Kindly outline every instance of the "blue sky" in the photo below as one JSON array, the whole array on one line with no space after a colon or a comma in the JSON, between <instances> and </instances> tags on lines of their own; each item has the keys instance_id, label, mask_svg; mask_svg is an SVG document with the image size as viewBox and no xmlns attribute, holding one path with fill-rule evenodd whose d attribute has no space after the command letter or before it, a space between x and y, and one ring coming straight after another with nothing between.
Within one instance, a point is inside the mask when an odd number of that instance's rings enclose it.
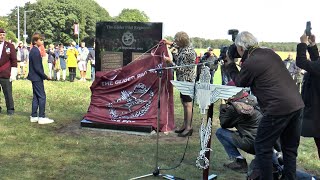
<instances>
[{"instance_id":1,"label":"blue sky","mask_svg":"<svg viewBox=\"0 0 320 180\"><path fill-rule=\"evenodd\" d=\"M199 37L213 39L232 39L227 33L228 29L239 29L239 31L248 31L252 33L257 37L259 41L288 42L299 42L299 39L305 29L306 21L312 21L312 32L320 37L320 19L319 2L315 0L302 1L298 0L293 1L287 0L219 0L217 1L207 0L187 1L177 0L96 0L99 4L107 10L111 16L115 16L119 14L123 8L135 8L145 12L149 17L151 22L163 22L163 34L172 36L179 31L185 31L192 37ZM17 5L22 5L30 0L2 0L0 8L0 15L6 15L13 8Z\"/></svg>"}]
</instances>

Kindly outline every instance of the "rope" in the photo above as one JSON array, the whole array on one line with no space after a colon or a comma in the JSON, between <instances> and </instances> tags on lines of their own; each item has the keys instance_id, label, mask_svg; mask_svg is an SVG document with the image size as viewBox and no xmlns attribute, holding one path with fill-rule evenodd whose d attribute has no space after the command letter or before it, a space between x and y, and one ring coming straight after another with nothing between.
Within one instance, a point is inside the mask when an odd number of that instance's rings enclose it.
<instances>
[{"instance_id":1,"label":"rope","mask_svg":"<svg viewBox=\"0 0 320 180\"><path fill-rule=\"evenodd\" d=\"M206 125L204 123L204 118L202 118L202 123L199 131L200 137L201 151L200 149L199 155L197 158L196 162L196 166L200 169L206 169L209 167L210 163L207 157L205 156L206 152L212 151L212 149L211 148L207 148L208 143L211 136L211 131L212 125L211 120L212 122L211 118L209 118Z\"/></svg>"},{"instance_id":2,"label":"rope","mask_svg":"<svg viewBox=\"0 0 320 180\"><path fill-rule=\"evenodd\" d=\"M159 47L160 43L157 44L149 49L150 50L145 51L145 52L133 60L134 61L145 55L147 53L156 47L157 47L156 51ZM154 55L153 54L153 56L154 56Z\"/></svg>"}]
</instances>

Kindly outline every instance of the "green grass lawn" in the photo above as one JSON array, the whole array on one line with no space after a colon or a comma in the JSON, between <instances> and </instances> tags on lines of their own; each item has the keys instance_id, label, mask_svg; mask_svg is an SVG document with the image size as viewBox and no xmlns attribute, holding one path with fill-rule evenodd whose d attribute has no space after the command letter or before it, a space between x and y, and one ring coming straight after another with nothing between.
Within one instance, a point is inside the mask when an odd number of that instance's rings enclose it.
<instances>
[{"instance_id":1,"label":"green grass lawn","mask_svg":"<svg viewBox=\"0 0 320 180\"><path fill-rule=\"evenodd\" d=\"M55 124L39 125L35 123L30 123L29 118L31 110L32 92L31 83L26 80L19 80L13 82L13 93L15 104L16 114L10 118L3 111L0 115L0 179L91 179L126 179L151 173L155 167L155 161L156 139L154 135L142 136L80 128L80 121L87 110L90 100L90 82L65 82L45 81L47 100L46 112L47 116L55 120ZM186 152L185 158L181 166L173 170L160 172L188 179L201 179L203 173L194 165L200 148L198 131L201 120L196 107L193 123L195 131L191 137ZM184 151L187 139L178 137L174 134L161 134L159 144L159 168L167 168L175 166L180 160ZM228 170L223 167L223 163L227 161L227 156L218 140L213 134L210 173L218 174L219 180L244 179L245 175ZM309 138L302 138L299 150L298 166L311 172L320 175L320 163L313 140ZM178 125L183 122L183 113L177 90L175 92L175 120ZM220 126L216 118L213 123L213 131ZM3 94L1 92L1 107L5 107ZM243 154L250 160L252 155ZM218 72L215 78L217 84L219 76ZM144 179L157 179L153 177Z\"/></svg>"}]
</instances>

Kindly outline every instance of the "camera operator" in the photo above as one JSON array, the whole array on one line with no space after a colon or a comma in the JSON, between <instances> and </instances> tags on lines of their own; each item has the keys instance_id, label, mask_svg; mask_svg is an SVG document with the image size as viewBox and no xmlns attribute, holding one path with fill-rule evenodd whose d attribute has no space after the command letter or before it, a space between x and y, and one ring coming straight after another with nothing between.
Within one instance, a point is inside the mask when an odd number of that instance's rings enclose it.
<instances>
[{"instance_id":1,"label":"camera operator","mask_svg":"<svg viewBox=\"0 0 320 180\"><path fill-rule=\"evenodd\" d=\"M220 113L219 118L221 127L216 132L217 137L224 147L230 159L233 160L231 163L224 164L224 166L230 169L243 173L248 171L249 180L252 177L258 177L260 172L255 172L256 165L251 162L249 170L246 160L240 153L237 149L240 149L250 154L255 155L254 143L257 133L258 126L261 119L263 117L260 111L256 97L245 92L240 92L233 98L228 100L226 104L221 104L220 109ZM279 149L276 145L272 158L274 170L273 171L274 176L278 175L277 167L281 167L276 153ZM235 128L237 131L230 130L228 128Z\"/></svg>"},{"instance_id":2,"label":"camera operator","mask_svg":"<svg viewBox=\"0 0 320 180\"><path fill-rule=\"evenodd\" d=\"M200 61L200 63L204 63L208 62L209 63L205 65L210 68L210 76L211 74L210 84L213 84L213 79L215 71L218 69L218 62L215 60L217 60L217 56L214 54L213 49L214 48L209 47L208 50L203 56ZM201 72L200 70L200 72L199 75Z\"/></svg>"},{"instance_id":3,"label":"camera operator","mask_svg":"<svg viewBox=\"0 0 320 180\"><path fill-rule=\"evenodd\" d=\"M254 146L258 166L261 171L261 175L262 179L272 180L272 148L280 136L282 150L284 158L284 175L286 179L296 179L296 164L297 150L300 142L301 120L299 117L304 104L297 87L287 70L280 57L273 50L269 49L259 48L257 39L250 33L245 31L237 35L234 45L231 45L227 53L229 57L228 61L227 70L236 86L243 87L250 87L254 95L257 97L259 105L262 111L263 116L259 124ZM232 59L237 57L236 52L242 57L242 63L240 72Z\"/></svg>"},{"instance_id":4,"label":"camera operator","mask_svg":"<svg viewBox=\"0 0 320 180\"><path fill-rule=\"evenodd\" d=\"M312 33L309 37L304 34L300 38L301 43L297 45L297 52L296 65L302 69L306 70L307 72L304 77L304 82L302 88L302 97L304 101L305 105L304 110L302 114L303 119L301 135L305 137L314 137L315 142L317 146L319 158L320 158L320 114L319 110L320 102L320 62L318 49L315 41L315 37ZM310 57L311 61L308 61L306 55L306 50L308 50Z\"/></svg>"},{"instance_id":5,"label":"camera operator","mask_svg":"<svg viewBox=\"0 0 320 180\"><path fill-rule=\"evenodd\" d=\"M217 129L216 134L218 139L224 147L226 152L231 160L233 160L233 162L223 165L226 167L236 171L243 172L247 172L248 168L246 160L240 153L238 150L238 148L250 154L254 154L254 142L257 132L259 122L262 116L257 107L257 101L255 97L245 92L245 93L240 92L238 96L232 99L228 100L226 104L221 104L220 109L220 114L219 116L221 128ZM236 128L238 131L233 131L226 128Z\"/></svg>"}]
</instances>

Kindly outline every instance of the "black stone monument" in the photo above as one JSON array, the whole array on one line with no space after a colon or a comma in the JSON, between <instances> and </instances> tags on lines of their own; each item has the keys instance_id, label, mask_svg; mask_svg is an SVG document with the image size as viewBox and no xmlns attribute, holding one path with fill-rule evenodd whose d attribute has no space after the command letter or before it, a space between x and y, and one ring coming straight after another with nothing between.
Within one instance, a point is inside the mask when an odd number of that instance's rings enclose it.
<instances>
[{"instance_id":1,"label":"black stone monument","mask_svg":"<svg viewBox=\"0 0 320 180\"><path fill-rule=\"evenodd\" d=\"M157 23L127 22L98 22L96 25L96 71L108 71L122 67L128 64L140 56L158 43L162 38L162 23Z\"/></svg>"}]
</instances>

